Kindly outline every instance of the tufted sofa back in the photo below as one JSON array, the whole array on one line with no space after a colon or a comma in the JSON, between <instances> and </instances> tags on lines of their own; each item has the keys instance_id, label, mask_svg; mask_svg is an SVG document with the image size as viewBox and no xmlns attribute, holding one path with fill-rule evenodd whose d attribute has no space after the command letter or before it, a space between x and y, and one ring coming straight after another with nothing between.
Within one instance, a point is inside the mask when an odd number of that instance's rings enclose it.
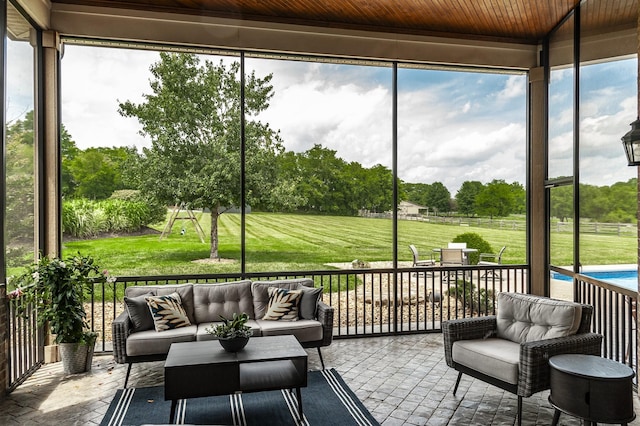
<instances>
[{"instance_id":1,"label":"tufted sofa back","mask_svg":"<svg viewBox=\"0 0 640 426\"><path fill-rule=\"evenodd\" d=\"M244 281L206 284L196 284L193 289L194 303L194 312L195 320L197 324L216 322L220 321L220 316L230 319L234 313L246 313L250 319L255 319L251 289L251 281L245 279Z\"/></svg>"}]
</instances>

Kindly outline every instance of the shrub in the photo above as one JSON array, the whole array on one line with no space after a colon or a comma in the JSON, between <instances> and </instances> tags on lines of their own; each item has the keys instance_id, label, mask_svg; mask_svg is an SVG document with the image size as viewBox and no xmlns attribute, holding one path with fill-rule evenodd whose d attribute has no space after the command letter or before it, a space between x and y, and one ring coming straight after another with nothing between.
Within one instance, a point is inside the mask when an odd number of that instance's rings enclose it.
<instances>
[{"instance_id":1,"label":"shrub","mask_svg":"<svg viewBox=\"0 0 640 426\"><path fill-rule=\"evenodd\" d=\"M448 296L453 297L463 303L465 307L470 309L472 312L485 314L494 311L494 291L483 288L476 292L476 286L471 283L464 280L457 280L456 285L451 287L445 292Z\"/></svg>"},{"instance_id":2,"label":"shrub","mask_svg":"<svg viewBox=\"0 0 640 426\"><path fill-rule=\"evenodd\" d=\"M114 199L135 202L141 202L145 204L148 210L146 214L148 215L144 220L148 225L165 221L167 213L167 208L164 204L153 198L144 196L139 190L119 190L113 192L110 199Z\"/></svg>"},{"instance_id":3,"label":"shrub","mask_svg":"<svg viewBox=\"0 0 640 426\"><path fill-rule=\"evenodd\" d=\"M107 218L103 210L98 206L98 202L85 199L63 200L62 213L62 223L63 233L69 235L76 237L83 238L94 236L102 232L106 232L109 228Z\"/></svg>"},{"instance_id":4,"label":"shrub","mask_svg":"<svg viewBox=\"0 0 640 426\"><path fill-rule=\"evenodd\" d=\"M97 201L84 199L76 199L63 202L62 221L63 233L70 236L81 238L92 237L107 232L131 232L139 230L149 224L157 222L158 213L144 201L130 201L119 199L110 199ZM162 216L162 220L166 215L166 208Z\"/></svg>"},{"instance_id":5,"label":"shrub","mask_svg":"<svg viewBox=\"0 0 640 426\"><path fill-rule=\"evenodd\" d=\"M455 242L462 243L462 242L466 243L468 248L474 248L479 251L475 253L467 253L469 264L474 265L478 263L480 253L492 253L493 250L490 244L479 234L470 232L457 235L452 241Z\"/></svg>"}]
</instances>

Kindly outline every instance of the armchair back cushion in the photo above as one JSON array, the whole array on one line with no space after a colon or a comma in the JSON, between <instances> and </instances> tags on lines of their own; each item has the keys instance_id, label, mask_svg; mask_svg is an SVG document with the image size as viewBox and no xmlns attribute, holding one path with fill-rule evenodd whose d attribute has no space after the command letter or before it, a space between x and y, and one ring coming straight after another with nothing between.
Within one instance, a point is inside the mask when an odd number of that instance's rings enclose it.
<instances>
[{"instance_id":1,"label":"armchair back cushion","mask_svg":"<svg viewBox=\"0 0 640 426\"><path fill-rule=\"evenodd\" d=\"M234 313L246 313L250 319L255 319L251 290L251 281L247 280L243 281L222 283L200 284L194 285L194 316L197 324L220 322L222 316L228 319L232 318Z\"/></svg>"},{"instance_id":2,"label":"armchair back cushion","mask_svg":"<svg viewBox=\"0 0 640 426\"><path fill-rule=\"evenodd\" d=\"M536 341L572 335L576 333L580 326L582 315L582 305L573 302L556 300L523 294L502 292L498 294L497 311L497 337L520 343Z\"/></svg>"}]
</instances>

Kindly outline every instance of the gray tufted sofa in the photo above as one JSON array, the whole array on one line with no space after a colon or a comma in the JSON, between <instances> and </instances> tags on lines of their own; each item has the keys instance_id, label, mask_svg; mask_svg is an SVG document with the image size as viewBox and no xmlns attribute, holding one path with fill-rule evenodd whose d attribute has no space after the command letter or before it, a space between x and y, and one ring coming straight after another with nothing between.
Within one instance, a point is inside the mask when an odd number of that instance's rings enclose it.
<instances>
[{"instance_id":1,"label":"gray tufted sofa","mask_svg":"<svg viewBox=\"0 0 640 426\"><path fill-rule=\"evenodd\" d=\"M522 398L550 388L550 369L548 361L551 356L566 353L600 355L603 336L589 332L593 308L589 305L531 295L504 292L498 294L497 314L493 316L468 318L444 322L442 327L446 363L459 372L453 391L455 395L463 373L504 389L518 396L518 425L522 424Z\"/></svg>"},{"instance_id":2,"label":"gray tufted sofa","mask_svg":"<svg viewBox=\"0 0 640 426\"><path fill-rule=\"evenodd\" d=\"M177 292L180 296L186 314L192 325L175 329L158 332L153 329L136 329L127 309L115 319L112 325L114 358L117 363L128 364L124 387L126 388L131 369L133 363L165 360L171 343L210 340L217 338L204 330L220 321L220 316L231 318L234 313L247 313L250 319L247 324L252 328L254 336L267 336L293 334L304 348L317 348L323 369L324 365L320 348L331 344L333 333L333 308L322 302L321 289L314 289L312 279L292 279L273 281L242 281L222 283L143 286L134 286L125 288L125 296L130 300L142 299L146 295L162 296ZM301 318L296 321L267 321L261 319L267 310L269 298L267 287L279 287L293 290L300 289L304 291L299 307Z\"/></svg>"}]
</instances>

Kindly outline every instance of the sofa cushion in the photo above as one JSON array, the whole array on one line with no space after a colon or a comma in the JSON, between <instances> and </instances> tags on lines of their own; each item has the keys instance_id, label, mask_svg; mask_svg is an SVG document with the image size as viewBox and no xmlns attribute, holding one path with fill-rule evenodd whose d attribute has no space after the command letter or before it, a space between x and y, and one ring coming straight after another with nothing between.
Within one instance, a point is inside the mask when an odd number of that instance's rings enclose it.
<instances>
[{"instance_id":1,"label":"sofa cushion","mask_svg":"<svg viewBox=\"0 0 640 426\"><path fill-rule=\"evenodd\" d=\"M251 285L251 289L253 297L254 313L256 319L260 319L264 317L268 306L269 298L267 290L270 287L276 287L289 289L293 290L298 289L302 286L313 287L313 280L306 278L300 279L275 280L271 281L254 281Z\"/></svg>"},{"instance_id":2,"label":"sofa cushion","mask_svg":"<svg viewBox=\"0 0 640 426\"><path fill-rule=\"evenodd\" d=\"M132 297L138 296L152 291L154 294L159 296L166 295L176 292L180 295L183 307L192 325L196 323L194 316L193 291L193 284L187 283L189 284L173 285L136 286L130 286L125 289L125 296Z\"/></svg>"},{"instance_id":3,"label":"sofa cushion","mask_svg":"<svg viewBox=\"0 0 640 426\"><path fill-rule=\"evenodd\" d=\"M302 294L301 290L292 290L276 287L268 287L269 301L267 311L262 319L264 320L281 321L298 321L298 308Z\"/></svg>"},{"instance_id":4,"label":"sofa cushion","mask_svg":"<svg viewBox=\"0 0 640 426\"><path fill-rule=\"evenodd\" d=\"M461 364L480 372L508 383L517 384L519 371L520 344L507 340L499 338L489 338L485 339L462 340L454 342L452 349L452 357L454 362Z\"/></svg>"},{"instance_id":5,"label":"sofa cushion","mask_svg":"<svg viewBox=\"0 0 640 426\"><path fill-rule=\"evenodd\" d=\"M575 334L580 326L582 311L582 305L572 302L516 293L498 293L497 312L497 337L510 340L517 343L535 341L571 335Z\"/></svg>"},{"instance_id":6,"label":"sofa cushion","mask_svg":"<svg viewBox=\"0 0 640 426\"><path fill-rule=\"evenodd\" d=\"M295 336L299 342L312 342L322 340L323 336L323 330L322 325L319 321L313 320L300 320L292 322L256 320L262 331L262 336L289 335L291 334Z\"/></svg>"},{"instance_id":7,"label":"sofa cushion","mask_svg":"<svg viewBox=\"0 0 640 426\"><path fill-rule=\"evenodd\" d=\"M145 298L151 312L156 331L158 332L190 326L191 324L182 305L180 296L175 292L168 295L158 296L148 296Z\"/></svg>"},{"instance_id":8,"label":"sofa cushion","mask_svg":"<svg viewBox=\"0 0 640 426\"><path fill-rule=\"evenodd\" d=\"M196 324L206 323L219 322L221 316L231 319L234 313L246 313L250 319L254 319L253 303L251 289L251 281L245 280L245 281L205 284L196 284L193 286L194 308L194 316Z\"/></svg>"},{"instance_id":9,"label":"sofa cushion","mask_svg":"<svg viewBox=\"0 0 640 426\"><path fill-rule=\"evenodd\" d=\"M167 354L172 343L194 341L196 336L197 328L196 324L191 326L168 330L160 333L153 330L139 332L130 334L126 341L126 348L127 356L137 356L163 354Z\"/></svg>"},{"instance_id":10,"label":"sofa cushion","mask_svg":"<svg viewBox=\"0 0 640 426\"><path fill-rule=\"evenodd\" d=\"M314 319L316 318L318 302L322 294L323 288L321 287L317 288L313 288L302 286L299 288L302 292L302 294L299 306L299 317L302 319Z\"/></svg>"},{"instance_id":11,"label":"sofa cushion","mask_svg":"<svg viewBox=\"0 0 640 426\"><path fill-rule=\"evenodd\" d=\"M134 297L124 297L125 307L133 326L133 332L148 330L154 329L154 321L147 303L146 298L148 296L153 296L154 292L147 292L149 293Z\"/></svg>"},{"instance_id":12,"label":"sofa cushion","mask_svg":"<svg viewBox=\"0 0 640 426\"><path fill-rule=\"evenodd\" d=\"M217 340L219 338L217 336L207 333L206 329L223 323L219 322L214 322L212 323L202 323L198 324L196 336L196 340L199 341ZM252 336L257 337L261 336L261 330L256 320L248 320L246 325L251 328L252 332Z\"/></svg>"}]
</instances>

